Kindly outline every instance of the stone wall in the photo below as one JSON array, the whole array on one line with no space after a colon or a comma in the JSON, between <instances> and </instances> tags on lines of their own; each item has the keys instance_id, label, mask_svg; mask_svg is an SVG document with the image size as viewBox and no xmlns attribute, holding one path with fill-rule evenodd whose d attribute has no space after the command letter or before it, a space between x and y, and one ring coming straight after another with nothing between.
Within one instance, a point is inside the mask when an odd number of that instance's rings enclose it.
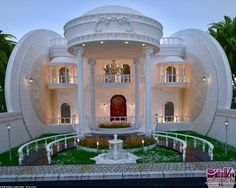
<instances>
[{"instance_id":1,"label":"stone wall","mask_svg":"<svg viewBox=\"0 0 236 188\"><path fill-rule=\"evenodd\" d=\"M229 123L228 124L227 132L228 136L227 135L228 139L227 140L229 145L236 147L236 110L234 109L218 109L212 125L208 133L208 136L212 137L224 143L225 143L226 139L226 130L224 122L227 119Z\"/></svg>"},{"instance_id":2,"label":"stone wall","mask_svg":"<svg viewBox=\"0 0 236 188\"><path fill-rule=\"evenodd\" d=\"M10 113L0 113L0 153L1 153L8 150L9 148L9 139L7 125L10 124L11 126L10 132L11 144L12 148L16 146L20 145L30 140L31 138L31 136L29 135L23 120L22 118L22 114L19 112L12 112Z\"/></svg>"}]
</instances>

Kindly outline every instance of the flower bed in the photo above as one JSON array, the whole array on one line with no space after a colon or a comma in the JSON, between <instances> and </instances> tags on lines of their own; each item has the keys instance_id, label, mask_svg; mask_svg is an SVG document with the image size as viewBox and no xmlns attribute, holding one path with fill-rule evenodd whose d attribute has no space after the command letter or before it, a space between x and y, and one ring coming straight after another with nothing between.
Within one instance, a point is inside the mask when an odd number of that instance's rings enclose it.
<instances>
[{"instance_id":1,"label":"flower bed","mask_svg":"<svg viewBox=\"0 0 236 188\"><path fill-rule=\"evenodd\" d=\"M131 124L130 122L120 121L114 121L110 122L101 122L99 125L100 128L112 128L110 129L115 128L128 128L132 125Z\"/></svg>"},{"instance_id":2,"label":"flower bed","mask_svg":"<svg viewBox=\"0 0 236 188\"><path fill-rule=\"evenodd\" d=\"M144 146L149 146L155 144L155 140L151 137L150 138L141 136L137 136L133 135L134 136L124 136L126 137L118 136L120 137L118 138L123 140L123 148L126 149L138 148ZM103 136L105 137L99 136L91 137L86 137L80 141L80 146L87 147L87 148L104 149L108 149L108 140L114 139L112 138L114 137L109 137ZM143 139L144 143L142 145L142 141ZM99 144L97 147L97 143Z\"/></svg>"}]
</instances>

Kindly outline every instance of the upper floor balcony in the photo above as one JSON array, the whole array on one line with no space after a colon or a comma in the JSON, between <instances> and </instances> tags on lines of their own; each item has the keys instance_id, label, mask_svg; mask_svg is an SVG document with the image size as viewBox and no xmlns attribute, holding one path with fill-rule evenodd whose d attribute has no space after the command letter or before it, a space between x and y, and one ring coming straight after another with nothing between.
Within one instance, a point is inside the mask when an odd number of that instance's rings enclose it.
<instances>
[{"instance_id":1,"label":"upper floor balcony","mask_svg":"<svg viewBox=\"0 0 236 188\"><path fill-rule=\"evenodd\" d=\"M159 85L165 87L186 87L188 83L187 80L187 75L183 75L169 74L163 74L165 75L160 75L160 78Z\"/></svg>"},{"instance_id":2,"label":"upper floor balcony","mask_svg":"<svg viewBox=\"0 0 236 188\"><path fill-rule=\"evenodd\" d=\"M112 86L112 87L116 86L121 87L126 87L133 82L133 76L129 74L110 74L106 75L100 75L96 76L96 83L98 87L107 87Z\"/></svg>"},{"instance_id":3,"label":"upper floor balcony","mask_svg":"<svg viewBox=\"0 0 236 188\"><path fill-rule=\"evenodd\" d=\"M185 87L188 85L189 81L190 69L191 69L190 65L185 62L185 60L179 57L175 56L169 56L159 60L159 61L157 65L156 70L160 76L159 77L157 83L159 87Z\"/></svg>"},{"instance_id":4,"label":"upper floor balcony","mask_svg":"<svg viewBox=\"0 0 236 188\"><path fill-rule=\"evenodd\" d=\"M77 67L75 59L68 57L55 57L49 64L49 69L48 88L51 89L69 88L73 88L77 87Z\"/></svg>"}]
</instances>

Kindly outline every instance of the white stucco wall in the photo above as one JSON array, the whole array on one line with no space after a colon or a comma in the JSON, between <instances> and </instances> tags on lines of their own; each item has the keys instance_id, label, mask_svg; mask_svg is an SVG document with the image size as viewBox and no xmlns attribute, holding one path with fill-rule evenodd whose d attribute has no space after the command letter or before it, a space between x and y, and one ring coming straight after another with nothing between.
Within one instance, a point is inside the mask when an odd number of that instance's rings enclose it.
<instances>
[{"instance_id":1,"label":"white stucco wall","mask_svg":"<svg viewBox=\"0 0 236 188\"><path fill-rule=\"evenodd\" d=\"M229 123L228 126L227 130L228 134L228 144L232 146L236 147L236 110L234 109L218 109L216 113L216 115L209 131L208 136L212 137L224 143L225 143L226 129L224 123L226 119L227 119Z\"/></svg>"},{"instance_id":2,"label":"white stucco wall","mask_svg":"<svg viewBox=\"0 0 236 188\"><path fill-rule=\"evenodd\" d=\"M26 129L26 127L24 123L22 118L22 114L19 112L14 112L10 113L0 113L0 153L7 151L9 149L8 136L7 124L10 123L11 127L10 133L11 143L12 148L19 145L24 143L30 140L31 138Z\"/></svg>"}]
</instances>

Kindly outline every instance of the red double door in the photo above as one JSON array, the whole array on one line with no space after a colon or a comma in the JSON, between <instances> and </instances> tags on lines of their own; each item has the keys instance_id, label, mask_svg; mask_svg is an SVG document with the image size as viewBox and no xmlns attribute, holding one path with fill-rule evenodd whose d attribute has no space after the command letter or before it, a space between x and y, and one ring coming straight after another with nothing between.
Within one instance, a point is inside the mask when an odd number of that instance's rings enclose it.
<instances>
[{"instance_id":1,"label":"red double door","mask_svg":"<svg viewBox=\"0 0 236 188\"><path fill-rule=\"evenodd\" d=\"M111 121L116 120L126 120L127 113L126 100L124 96L120 95L116 95L111 98L110 112L111 120ZM123 118L120 118L121 117Z\"/></svg>"}]
</instances>

